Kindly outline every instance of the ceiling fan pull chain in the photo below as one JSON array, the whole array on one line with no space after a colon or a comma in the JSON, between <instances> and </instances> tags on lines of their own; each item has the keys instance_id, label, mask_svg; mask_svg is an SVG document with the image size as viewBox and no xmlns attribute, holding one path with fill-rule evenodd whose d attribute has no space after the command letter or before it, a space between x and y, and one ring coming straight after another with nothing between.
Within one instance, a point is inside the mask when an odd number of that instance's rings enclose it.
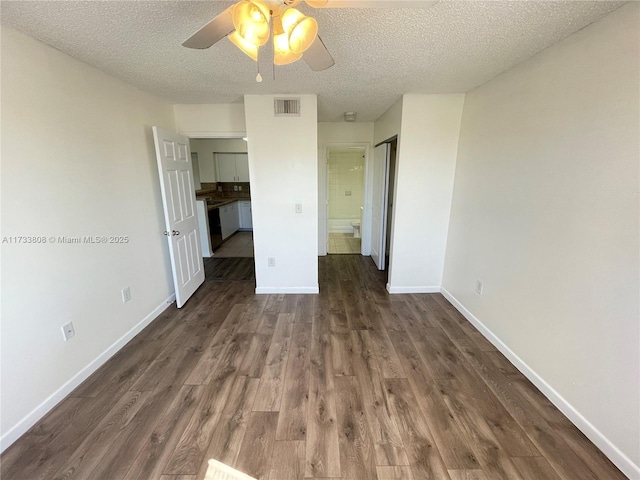
<instances>
[{"instance_id":1,"label":"ceiling fan pull chain","mask_svg":"<svg viewBox=\"0 0 640 480\"><path fill-rule=\"evenodd\" d=\"M256 58L257 56L256 60L257 68L258 72L256 78L256 82L260 83L261 81L262 83L262 77L260 73L259 54L259 48L257 49Z\"/></svg>"},{"instance_id":2,"label":"ceiling fan pull chain","mask_svg":"<svg viewBox=\"0 0 640 480\"><path fill-rule=\"evenodd\" d=\"M273 27L273 15L272 15L271 19L271 23L272 29L271 27L272 35L272 48L273 52L274 60L272 67L272 73L274 82L276 78L275 72L276 68L275 59L276 52L275 39L275 30Z\"/></svg>"}]
</instances>

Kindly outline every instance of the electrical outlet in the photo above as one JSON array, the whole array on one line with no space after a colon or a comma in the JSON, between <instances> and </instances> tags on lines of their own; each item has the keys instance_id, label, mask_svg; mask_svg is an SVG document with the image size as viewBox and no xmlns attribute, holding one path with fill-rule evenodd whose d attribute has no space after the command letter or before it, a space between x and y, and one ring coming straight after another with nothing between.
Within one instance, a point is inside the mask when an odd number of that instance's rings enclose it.
<instances>
[{"instance_id":1,"label":"electrical outlet","mask_svg":"<svg viewBox=\"0 0 640 480\"><path fill-rule=\"evenodd\" d=\"M242 191L242 186L240 186L242 185L238 186L239 191Z\"/></svg>"},{"instance_id":2,"label":"electrical outlet","mask_svg":"<svg viewBox=\"0 0 640 480\"><path fill-rule=\"evenodd\" d=\"M131 299L131 294L130 287L125 287L127 288L122 289L122 299L123 303L126 303L130 301Z\"/></svg>"},{"instance_id":3,"label":"electrical outlet","mask_svg":"<svg viewBox=\"0 0 640 480\"><path fill-rule=\"evenodd\" d=\"M236 185L234 185L234 191L238 191L238 186Z\"/></svg>"},{"instance_id":4,"label":"electrical outlet","mask_svg":"<svg viewBox=\"0 0 640 480\"><path fill-rule=\"evenodd\" d=\"M271 267L275 267L275 257L268 257L268 266Z\"/></svg>"},{"instance_id":5,"label":"electrical outlet","mask_svg":"<svg viewBox=\"0 0 640 480\"><path fill-rule=\"evenodd\" d=\"M61 327L63 335L63 340L67 341L75 335L75 331L72 322L69 322Z\"/></svg>"},{"instance_id":6,"label":"electrical outlet","mask_svg":"<svg viewBox=\"0 0 640 480\"><path fill-rule=\"evenodd\" d=\"M296 205L295 203L295 212L298 214L302 213L302 205L301 203L297 203Z\"/></svg>"},{"instance_id":7,"label":"electrical outlet","mask_svg":"<svg viewBox=\"0 0 640 480\"><path fill-rule=\"evenodd\" d=\"M482 295L483 291L483 283L479 280L476 281L476 286L475 290L478 295Z\"/></svg>"}]
</instances>

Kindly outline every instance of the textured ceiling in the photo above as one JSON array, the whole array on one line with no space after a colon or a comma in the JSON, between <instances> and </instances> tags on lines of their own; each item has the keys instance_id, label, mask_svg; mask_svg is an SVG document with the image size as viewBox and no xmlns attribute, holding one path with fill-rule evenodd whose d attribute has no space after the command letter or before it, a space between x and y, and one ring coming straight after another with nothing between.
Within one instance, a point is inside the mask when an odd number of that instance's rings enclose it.
<instances>
[{"instance_id":1,"label":"textured ceiling","mask_svg":"<svg viewBox=\"0 0 640 480\"><path fill-rule=\"evenodd\" d=\"M337 63L324 72L312 72L303 61L276 69L274 81L268 52L261 56L260 66L264 81L256 84L257 65L225 39L207 50L192 50L180 46L184 40L233 2L222 1L9 1L0 1L1 24L15 28L131 84L174 103L229 103L242 101L243 94L294 93L317 93L320 121L341 121L344 111L357 111L359 121L374 121L404 93L443 93L466 92L616 9L626 2L538 1L459 1L423 2L430 8L340 8L312 9L304 5L299 8L318 19L320 35Z\"/></svg>"}]
</instances>

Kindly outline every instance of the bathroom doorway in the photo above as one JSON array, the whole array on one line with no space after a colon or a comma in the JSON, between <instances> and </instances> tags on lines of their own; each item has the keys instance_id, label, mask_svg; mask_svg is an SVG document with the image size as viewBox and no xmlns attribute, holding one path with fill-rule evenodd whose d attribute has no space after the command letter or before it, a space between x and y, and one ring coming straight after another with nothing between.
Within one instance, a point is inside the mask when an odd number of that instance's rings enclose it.
<instances>
[{"instance_id":1,"label":"bathroom doorway","mask_svg":"<svg viewBox=\"0 0 640 480\"><path fill-rule=\"evenodd\" d=\"M366 146L331 146L327 148L327 229L328 233L327 254L362 254L362 223L364 203Z\"/></svg>"}]
</instances>

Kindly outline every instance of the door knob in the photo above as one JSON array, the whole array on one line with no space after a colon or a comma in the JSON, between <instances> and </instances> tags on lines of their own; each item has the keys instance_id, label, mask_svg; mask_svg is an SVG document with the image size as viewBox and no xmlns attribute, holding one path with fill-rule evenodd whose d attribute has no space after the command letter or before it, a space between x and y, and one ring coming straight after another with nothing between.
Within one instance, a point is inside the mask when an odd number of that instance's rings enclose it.
<instances>
[{"instance_id":1,"label":"door knob","mask_svg":"<svg viewBox=\"0 0 640 480\"><path fill-rule=\"evenodd\" d=\"M176 230L172 230L172 234L173 236L177 236L180 235L180 232Z\"/></svg>"}]
</instances>

